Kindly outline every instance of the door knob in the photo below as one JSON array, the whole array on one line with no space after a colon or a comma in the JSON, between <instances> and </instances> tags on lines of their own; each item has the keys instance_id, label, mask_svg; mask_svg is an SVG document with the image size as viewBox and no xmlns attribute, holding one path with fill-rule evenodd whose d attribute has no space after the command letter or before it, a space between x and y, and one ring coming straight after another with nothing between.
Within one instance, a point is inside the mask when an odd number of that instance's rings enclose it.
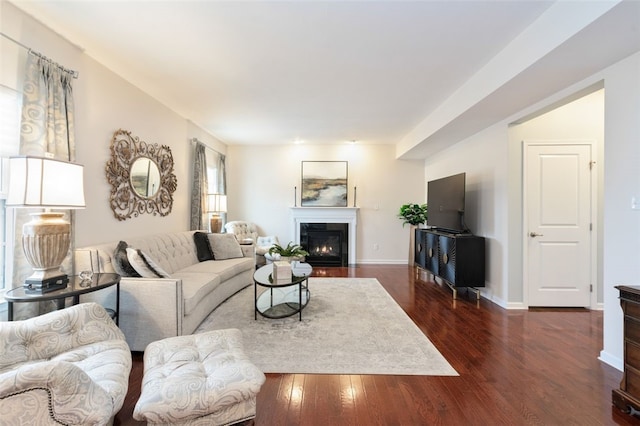
<instances>
[{"instance_id":1,"label":"door knob","mask_svg":"<svg viewBox=\"0 0 640 426\"><path fill-rule=\"evenodd\" d=\"M543 234L538 233L534 232L530 232L529 236L534 238L538 236L543 236Z\"/></svg>"}]
</instances>

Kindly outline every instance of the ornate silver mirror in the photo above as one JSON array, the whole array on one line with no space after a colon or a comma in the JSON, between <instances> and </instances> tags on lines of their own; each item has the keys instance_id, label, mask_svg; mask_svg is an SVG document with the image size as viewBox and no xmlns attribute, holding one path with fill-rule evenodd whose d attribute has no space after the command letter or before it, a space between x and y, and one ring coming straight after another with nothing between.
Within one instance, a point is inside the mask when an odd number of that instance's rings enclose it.
<instances>
[{"instance_id":1,"label":"ornate silver mirror","mask_svg":"<svg viewBox=\"0 0 640 426\"><path fill-rule=\"evenodd\" d=\"M128 131L120 129L114 133L110 146L111 156L106 166L106 174L108 182L112 185L110 197L110 204L115 216L120 221L146 213L163 216L167 215L172 211L173 195L177 187L177 179L173 172L174 164L171 149L167 145L150 144L140 140Z\"/></svg>"},{"instance_id":2,"label":"ornate silver mirror","mask_svg":"<svg viewBox=\"0 0 640 426\"><path fill-rule=\"evenodd\" d=\"M158 166L153 160L145 157L140 157L135 160L131 166L130 178L131 180L131 185L136 194L144 198L151 198L156 195L157 191L159 190L160 178L160 174Z\"/></svg>"}]
</instances>

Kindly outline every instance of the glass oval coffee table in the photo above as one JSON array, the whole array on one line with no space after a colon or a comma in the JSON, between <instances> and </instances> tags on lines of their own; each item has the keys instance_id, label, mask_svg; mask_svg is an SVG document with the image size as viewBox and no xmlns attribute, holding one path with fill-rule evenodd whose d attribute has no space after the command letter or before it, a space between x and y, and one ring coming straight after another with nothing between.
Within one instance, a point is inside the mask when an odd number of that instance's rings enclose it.
<instances>
[{"instance_id":1,"label":"glass oval coffee table","mask_svg":"<svg viewBox=\"0 0 640 426\"><path fill-rule=\"evenodd\" d=\"M273 264L268 264L258 269L254 274L254 294L255 306L254 319L257 319L258 312L264 317L274 319L287 317L298 314L300 322L302 318L302 311L309 301L310 297L310 292L308 286L308 278L312 271L312 266L306 263L292 262L292 270L291 279L283 283L274 283L272 275L273 271ZM258 294L259 287L263 288L262 292Z\"/></svg>"}]
</instances>

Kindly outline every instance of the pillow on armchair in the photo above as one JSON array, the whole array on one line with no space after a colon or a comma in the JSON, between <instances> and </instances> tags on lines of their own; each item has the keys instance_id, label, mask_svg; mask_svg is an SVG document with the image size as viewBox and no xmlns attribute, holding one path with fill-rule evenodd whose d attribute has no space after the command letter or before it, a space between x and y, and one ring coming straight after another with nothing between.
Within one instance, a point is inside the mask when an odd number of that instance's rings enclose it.
<instances>
[{"instance_id":1,"label":"pillow on armchair","mask_svg":"<svg viewBox=\"0 0 640 426\"><path fill-rule=\"evenodd\" d=\"M277 236L258 236L258 231L257 227L254 223L245 221L232 221L225 224L226 233L234 234L238 241L242 241L246 239L252 239L256 248L255 252L256 254L256 265L259 266L265 264L266 260L264 256L266 254L273 244L279 243Z\"/></svg>"},{"instance_id":2,"label":"pillow on armchair","mask_svg":"<svg viewBox=\"0 0 640 426\"><path fill-rule=\"evenodd\" d=\"M258 237L256 243L256 254L265 255L271 247L275 244L279 244L279 239L275 236L266 236L262 237Z\"/></svg>"}]
</instances>

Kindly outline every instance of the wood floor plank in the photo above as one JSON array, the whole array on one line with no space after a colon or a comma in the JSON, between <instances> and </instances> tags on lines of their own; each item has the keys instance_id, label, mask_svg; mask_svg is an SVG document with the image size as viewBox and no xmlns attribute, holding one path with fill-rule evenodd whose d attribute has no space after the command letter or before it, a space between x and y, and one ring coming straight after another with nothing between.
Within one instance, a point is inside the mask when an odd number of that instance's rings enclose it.
<instances>
[{"instance_id":1,"label":"wood floor plank","mask_svg":"<svg viewBox=\"0 0 640 426\"><path fill-rule=\"evenodd\" d=\"M265 424L283 424L288 405L276 398L272 398L270 399L257 401L257 405L256 410L262 413ZM260 390L271 395L277 395L285 377L289 377L291 375L279 374L267 374L267 379Z\"/></svg>"},{"instance_id":2,"label":"wood floor plank","mask_svg":"<svg viewBox=\"0 0 640 426\"><path fill-rule=\"evenodd\" d=\"M289 393L290 395L286 419L285 424L292 425L296 425L301 423L301 413L303 400L305 397L306 390L305 385L305 375L301 374L291 374L292 379L290 383Z\"/></svg>"},{"instance_id":3,"label":"wood floor plank","mask_svg":"<svg viewBox=\"0 0 640 426\"><path fill-rule=\"evenodd\" d=\"M602 344L602 311L546 309L507 311L484 299L476 302L475 295L460 292L456 301L447 286L435 282L429 273L401 265L360 265L346 268L314 268L314 275L326 277L375 277L457 371L459 377L410 376L269 374L258 396L255 426L290 425L488 425L638 425L640 420L621 412L611 405L611 391L619 386L622 373L598 360ZM142 374L142 358L137 354L130 378L130 389L123 408L115 418L115 425L138 425L131 416L139 391Z\"/></svg>"},{"instance_id":4,"label":"wood floor plank","mask_svg":"<svg viewBox=\"0 0 640 426\"><path fill-rule=\"evenodd\" d=\"M351 375L350 377L353 401L354 405L354 419L361 424L376 424L376 418L371 416L372 411L369 406L369 402L367 398L366 390L366 386L363 382L362 375Z\"/></svg>"},{"instance_id":5,"label":"wood floor plank","mask_svg":"<svg viewBox=\"0 0 640 426\"><path fill-rule=\"evenodd\" d=\"M339 421L342 410L342 405L340 393L340 385L341 377L338 375L307 375L311 380L311 385L308 394L312 397L308 398L309 404L306 404L302 416L301 425L318 426L333 424Z\"/></svg>"},{"instance_id":6,"label":"wood floor plank","mask_svg":"<svg viewBox=\"0 0 640 426\"><path fill-rule=\"evenodd\" d=\"M391 423L395 418L394 413L389 410L383 410L379 408L389 405L389 398L386 387L382 383L383 376L373 375L361 375L362 391L365 396L366 405L361 409L368 412L369 424L376 425L380 425L393 424Z\"/></svg>"}]
</instances>

